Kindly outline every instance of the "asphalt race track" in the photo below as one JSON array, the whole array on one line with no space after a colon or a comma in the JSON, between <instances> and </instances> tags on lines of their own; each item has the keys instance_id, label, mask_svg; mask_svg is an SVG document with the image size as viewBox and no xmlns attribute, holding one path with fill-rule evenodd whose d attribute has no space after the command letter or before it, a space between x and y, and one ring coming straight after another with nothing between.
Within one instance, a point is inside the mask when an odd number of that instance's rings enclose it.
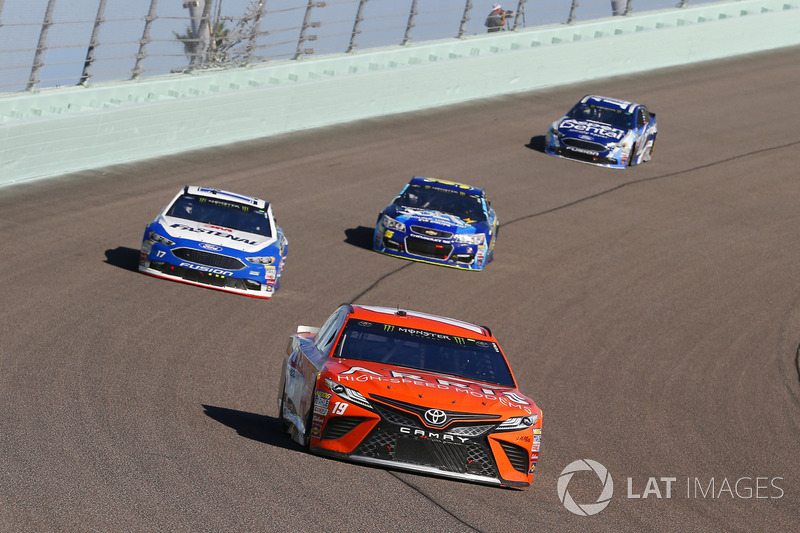
<instances>
[{"instance_id":1,"label":"asphalt race track","mask_svg":"<svg viewBox=\"0 0 800 533\"><path fill-rule=\"evenodd\" d=\"M0 188L2 296L0 352L0 531L7 531L483 531L797 531L800 526L800 390L797 353L800 342L800 179L799 48L505 97L464 105L349 124ZM398 306L490 325L509 356L522 390L536 400L544 411L543 445L532 488L513 491L367 467L311 456L280 433L276 405L279 367L289 336L299 324L318 326L342 302ZM281 289L272 300L259 300L139 275L136 270L143 228L185 184L214 186L270 200L291 244ZM485 187L502 223L494 261L483 273L465 272L392 258L369 251L370 237L378 213L413 174L441 177ZM658 115L659 135L653 161L624 171L599 168L544 155L543 136L550 124L587 92L644 102ZM559 501L558 478L567 465L583 458L604 464L613 479L613 496L606 508L593 516L576 516ZM596 504L603 484L591 470L574 475L567 493L578 504Z\"/></svg>"}]
</instances>

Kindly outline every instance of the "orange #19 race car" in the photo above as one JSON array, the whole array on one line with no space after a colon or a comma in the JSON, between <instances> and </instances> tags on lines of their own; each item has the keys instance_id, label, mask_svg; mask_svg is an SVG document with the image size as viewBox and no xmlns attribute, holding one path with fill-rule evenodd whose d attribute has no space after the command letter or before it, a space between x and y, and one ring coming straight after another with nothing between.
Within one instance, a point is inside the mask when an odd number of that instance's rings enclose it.
<instances>
[{"instance_id":1,"label":"orange #19 race car","mask_svg":"<svg viewBox=\"0 0 800 533\"><path fill-rule=\"evenodd\" d=\"M513 488L527 488L532 481L541 439L542 413L533 400L521 394L503 351L488 328L448 318L382 307L341 305L320 328L300 326L290 340L283 366L278 398L280 420L293 439L314 453L383 467Z\"/></svg>"}]
</instances>

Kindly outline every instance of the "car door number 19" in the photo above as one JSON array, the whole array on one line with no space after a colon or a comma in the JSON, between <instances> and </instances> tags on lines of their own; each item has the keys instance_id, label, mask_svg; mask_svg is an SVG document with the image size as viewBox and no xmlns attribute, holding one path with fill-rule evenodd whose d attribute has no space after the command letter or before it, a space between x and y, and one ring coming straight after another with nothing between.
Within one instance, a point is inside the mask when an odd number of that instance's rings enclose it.
<instances>
[{"instance_id":1,"label":"car door number 19","mask_svg":"<svg viewBox=\"0 0 800 533\"><path fill-rule=\"evenodd\" d=\"M349 405L349 404L342 402L335 402L334 407L333 405L332 413L336 415L343 415Z\"/></svg>"}]
</instances>

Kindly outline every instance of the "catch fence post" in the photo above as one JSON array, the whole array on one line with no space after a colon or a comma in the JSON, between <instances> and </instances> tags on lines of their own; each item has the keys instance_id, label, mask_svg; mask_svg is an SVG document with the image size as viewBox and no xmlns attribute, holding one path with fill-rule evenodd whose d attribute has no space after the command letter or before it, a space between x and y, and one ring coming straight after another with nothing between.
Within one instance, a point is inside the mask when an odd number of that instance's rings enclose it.
<instances>
[{"instance_id":1,"label":"catch fence post","mask_svg":"<svg viewBox=\"0 0 800 533\"><path fill-rule=\"evenodd\" d=\"M360 0L356 15L354 22L353 28L350 41L347 50L348 53L353 51L357 46L357 36L360 32L360 25L363 20L363 12L364 6L368 0Z\"/></svg>"},{"instance_id":2,"label":"catch fence post","mask_svg":"<svg viewBox=\"0 0 800 533\"><path fill-rule=\"evenodd\" d=\"M146 49L150 39L150 32L153 21L157 18L156 14L157 0L151 0L150 8L148 14L145 18L145 25L142 36L140 40L139 52L137 53L135 66L131 74L131 79L137 79L143 70L142 68L142 64L147 54Z\"/></svg>"},{"instance_id":3,"label":"catch fence post","mask_svg":"<svg viewBox=\"0 0 800 533\"><path fill-rule=\"evenodd\" d=\"M100 27L104 19L104 14L107 0L100 0L91 36L79 85L86 85L91 76L90 71L92 65L95 59L94 54L95 49L99 44L99 35Z\"/></svg>"},{"instance_id":4,"label":"catch fence post","mask_svg":"<svg viewBox=\"0 0 800 533\"><path fill-rule=\"evenodd\" d=\"M47 35L49 28L53 23L52 17L56 2L56 0L49 0L44 17L36 50L26 90L32 90L39 84L39 74L43 64L42 60L47 41Z\"/></svg>"}]
</instances>

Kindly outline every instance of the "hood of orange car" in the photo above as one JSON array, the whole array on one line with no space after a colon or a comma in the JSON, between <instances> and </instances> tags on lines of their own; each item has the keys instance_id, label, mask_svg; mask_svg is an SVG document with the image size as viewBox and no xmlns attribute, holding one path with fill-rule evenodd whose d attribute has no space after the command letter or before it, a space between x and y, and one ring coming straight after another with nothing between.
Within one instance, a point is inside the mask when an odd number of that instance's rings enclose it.
<instances>
[{"instance_id":1,"label":"hood of orange car","mask_svg":"<svg viewBox=\"0 0 800 533\"><path fill-rule=\"evenodd\" d=\"M517 389L460 379L451 375L434 373L425 371L364 361L341 360L326 366L325 376L343 385L357 390L367 398L374 397L389 398L402 402L432 408L445 410L499 415L503 418L510 416L522 416L537 413L538 409L532 400L522 395Z\"/></svg>"}]
</instances>

